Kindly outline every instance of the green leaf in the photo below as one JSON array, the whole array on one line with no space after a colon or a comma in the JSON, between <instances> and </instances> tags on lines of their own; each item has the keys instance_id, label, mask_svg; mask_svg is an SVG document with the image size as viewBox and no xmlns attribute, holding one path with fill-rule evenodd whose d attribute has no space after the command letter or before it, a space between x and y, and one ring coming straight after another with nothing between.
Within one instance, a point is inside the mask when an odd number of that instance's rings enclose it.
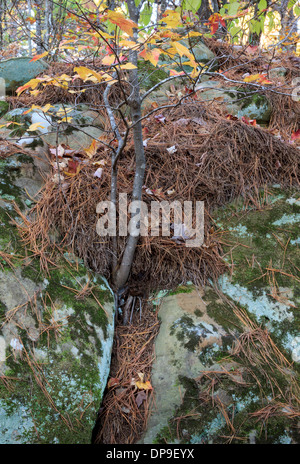
<instances>
[{"instance_id":1,"label":"green leaf","mask_svg":"<svg viewBox=\"0 0 300 464\"><path fill-rule=\"evenodd\" d=\"M267 15L269 18L268 30L270 31L274 28L275 24L274 18L274 14L273 12L269 12Z\"/></svg>"},{"instance_id":2,"label":"green leaf","mask_svg":"<svg viewBox=\"0 0 300 464\"><path fill-rule=\"evenodd\" d=\"M152 6L146 4L141 12L140 17L141 24L144 26L147 26L149 23L151 19L152 13Z\"/></svg>"},{"instance_id":3,"label":"green leaf","mask_svg":"<svg viewBox=\"0 0 300 464\"><path fill-rule=\"evenodd\" d=\"M254 32L258 35L260 34L261 30L261 23L259 21L256 21L255 25L254 23Z\"/></svg>"},{"instance_id":4,"label":"green leaf","mask_svg":"<svg viewBox=\"0 0 300 464\"><path fill-rule=\"evenodd\" d=\"M228 15L233 16L235 16L237 13L240 5L239 2L234 2L230 4L228 10Z\"/></svg>"},{"instance_id":5,"label":"green leaf","mask_svg":"<svg viewBox=\"0 0 300 464\"><path fill-rule=\"evenodd\" d=\"M260 0L258 4L258 8L260 12L261 11L267 8L268 4L267 6L267 0Z\"/></svg>"},{"instance_id":6,"label":"green leaf","mask_svg":"<svg viewBox=\"0 0 300 464\"><path fill-rule=\"evenodd\" d=\"M241 32L241 27L235 26L231 27L230 27L229 31L232 37L234 37Z\"/></svg>"},{"instance_id":7,"label":"green leaf","mask_svg":"<svg viewBox=\"0 0 300 464\"><path fill-rule=\"evenodd\" d=\"M190 10L194 13L196 13L199 9L201 6L202 0L183 0L182 5L182 9L185 10Z\"/></svg>"}]
</instances>

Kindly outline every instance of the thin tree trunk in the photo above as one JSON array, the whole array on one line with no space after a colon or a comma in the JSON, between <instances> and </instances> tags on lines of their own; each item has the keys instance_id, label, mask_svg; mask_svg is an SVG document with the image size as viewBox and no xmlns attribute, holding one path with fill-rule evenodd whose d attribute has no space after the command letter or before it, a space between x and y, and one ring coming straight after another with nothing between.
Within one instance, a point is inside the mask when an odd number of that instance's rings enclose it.
<instances>
[{"instance_id":1,"label":"thin tree trunk","mask_svg":"<svg viewBox=\"0 0 300 464\"><path fill-rule=\"evenodd\" d=\"M50 9L49 0L45 0L45 21L44 19L45 25L45 29L44 42L46 50L50 49L49 48L49 41L50 23Z\"/></svg>"},{"instance_id":2,"label":"thin tree trunk","mask_svg":"<svg viewBox=\"0 0 300 464\"><path fill-rule=\"evenodd\" d=\"M197 14L199 17L201 21L208 20L209 18L213 13L210 7L209 0L202 0L201 6L197 12Z\"/></svg>"},{"instance_id":3,"label":"thin tree trunk","mask_svg":"<svg viewBox=\"0 0 300 464\"><path fill-rule=\"evenodd\" d=\"M130 70L129 73L129 80L132 89L129 101L131 112L131 118L133 126L133 133L136 167L132 194L132 201L141 201L142 197L142 188L144 183L144 179L146 164L143 142L142 126L141 121L141 107L140 88L138 79L137 58L137 50L132 50L129 57L131 62L136 66L136 69ZM114 276L114 283L116 288L119 289L125 285L129 276L137 244L140 236L129 235L126 244L121 262ZM134 0L127 0L130 19L137 23L139 19L139 11L135 4ZM135 30L133 39L137 42L137 34ZM130 219L134 219L133 214Z\"/></svg>"},{"instance_id":4,"label":"thin tree trunk","mask_svg":"<svg viewBox=\"0 0 300 464\"><path fill-rule=\"evenodd\" d=\"M3 4L3 0L1 0L0 3L0 50L4 49L3 48L3 20L5 13L4 7Z\"/></svg>"},{"instance_id":5,"label":"thin tree trunk","mask_svg":"<svg viewBox=\"0 0 300 464\"><path fill-rule=\"evenodd\" d=\"M32 48L31 31L31 26L29 22L28 40L28 52L30 57L32 54ZM28 15L31 16L32 7L31 0L29 0L27 1L28 11Z\"/></svg>"},{"instance_id":6,"label":"thin tree trunk","mask_svg":"<svg viewBox=\"0 0 300 464\"><path fill-rule=\"evenodd\" d=\"M35 0L36 2L37 7L36 18L36 35L37 53L39 54L43 52L43 48L42 31L42 19L41 15L42 5L42 1L40 0Z\"/></svg>"}]
</instances>

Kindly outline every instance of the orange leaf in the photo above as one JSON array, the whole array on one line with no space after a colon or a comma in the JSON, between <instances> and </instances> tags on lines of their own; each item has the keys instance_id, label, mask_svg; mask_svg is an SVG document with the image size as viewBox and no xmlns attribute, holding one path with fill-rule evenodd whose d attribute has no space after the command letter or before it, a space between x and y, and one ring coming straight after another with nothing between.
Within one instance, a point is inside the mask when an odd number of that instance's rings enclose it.
<instances>
[{"instance_id":1,"label":"orange leaf","mask_svg":"<svg viewBox=\"0 0 300 464\"><path fill-rule=\"evenodd\" d=\"M266 78L266 74L254 74L249 76L248 76L244 78L244 82L256 82L262 85L272 84L273 83Z\"/></svg>"},{"instance_id":2,"label":"orange leaf","mask_svg":"<svg viewBox=\"0 0 300 464\"><path fill-rule=\"evenodd\" d=\"M48 55L50 53L46 51L47 52L43 52L45 53L39 55L35 55L29 62L30 62L36 61Z\"/></svg>"},{"instance_id":3,"label":"orange leaf","mask_svg":"<svg viewBox=\"0 0 300 464\"><path fill-rule=\"evenodd\" d=\"M142 51L139 55L146 61L150 61L153 66L157 66L157 65L161 51L157 48L156 48L152 50L151 51L146 49Z\"/></svg>"},{"instance_id":4,"label":"orange leaf","mask_svg":"<svg viewBox=\"0 0 300 464\"><path fill-rule=\"evenodd\" d=\"M138 28L138 25L130 19L126 19L124 15L121 13L113 11L108 11L107 17L112 23L117 25L119 27L130 36L132 37L133 35L133 28Z\"/></svg>"},{"instance_id":5,"label":"orange leaf","mask_svg":"<svg viewBox=\"0 0 300 464\"><path fill-rule=\"evenodd\" d=\"M149 390L153 389L152 385L151 385L150 381L144 382L140 381L136 381L138 382L135 382L135 385L139 388L137 389L144 390Z\"/></svg>"},{"instance_id":6,"label":"orange leaf","mask_svg":"<svg viewBox=\"0 0 300 464\"><path fill-rule=\"evenodd\" d=\"M245 124L255 126L257 125L257 123L255 119L251 120L245 116L244 115L241 119Z\"/></svg>"},{"instance_id":7,"label":"orange leaf","mask_svg":"<svg viewBox=\"0 0 300 464\"><path fill-rule=\"evenodd\" d=\"M98 142L94 139L91 144L89 148L87 148L84 150L86 154L87 154L89 158L92 158L97 152L98 147L99 149L100 143Z\"/></svg>"},{"instance_id":8,"label":"orange leaf","mask_svg":"<svg viewBox=\"0 0 300 464\"><path fill-rule=\"evenodd\" d=\"M120 382L121 381L117 378L110 378L107 384L108 388L112 388L114 386L118 385Z\"/></svg>"},{"instance_id":9,"label":"orange leaf","mask_svg":"<svg viewBox=\"0 0 300 464\"><path fill-rule=\"evenodd\" d=\"M185 75L184 71L178 72L177 72L174 70L170 70L170 76L176 76Z\"/></svg>"}]
</instances>

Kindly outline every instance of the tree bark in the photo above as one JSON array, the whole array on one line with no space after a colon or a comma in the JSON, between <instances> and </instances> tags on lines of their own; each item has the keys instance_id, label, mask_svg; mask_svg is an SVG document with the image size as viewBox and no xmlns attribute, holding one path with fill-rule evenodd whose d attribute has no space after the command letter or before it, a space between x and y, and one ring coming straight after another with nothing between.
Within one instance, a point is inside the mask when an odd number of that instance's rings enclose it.
<instances>
[{"instance_id":1,"label":"tree bark","mask_svg":"<svg viewBox=\"0 0 300 464\"><path fill-rule=\"evenodd\" d=\"M132 201L141 201L142 197L142 188L144 183L144 179L146 163L143 143L143 139L141 119L141 105L140 88L138 78L138 68L129 71L129 82L131 85L131 94L128 100L130 105L135 154L136 167L132 195ZM121 262L114 275L114 284L117 289L122 288L127 282L130 272L137 244L140 236L129 235L126 244ZM139 19L139 10L135 5L134 0L127 0L130 19L137 23ZM129 56L131 64L132 62L137 68L137 50L132 50ZM135 30L133 40L137 41L137 34ZM134 215L132 215L130 219L134 219Z\"/></svg>"},{"instance_id":2,"label":"tree bark","mask_svg":"<svg viewBox=\"0 0 300 464\"><path fill-rule=\"evenodd\" d=\"M43 52L44 48L43 49L42 29L42 19L41 15L42 5L42 1L40 0L35 0L36 2L37 9L36 14L36 37L37 53L39 54Z\"/></svg>"}]
</instances>

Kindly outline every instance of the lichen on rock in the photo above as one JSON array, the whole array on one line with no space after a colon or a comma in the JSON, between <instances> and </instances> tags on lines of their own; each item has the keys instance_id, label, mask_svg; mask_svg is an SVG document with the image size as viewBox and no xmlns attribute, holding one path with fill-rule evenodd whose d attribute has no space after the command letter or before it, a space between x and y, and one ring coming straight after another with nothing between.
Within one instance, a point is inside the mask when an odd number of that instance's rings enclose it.
<instances>
[{"instance_id":1,"label":"lichen on rock","mask_svg":"<svg viewBox=\"0 0 300 464\"><path fill-rule=\"evenodd\" d=\"M255 207L241 198L215 211L213 215L216 225L222 232L224 243L224 257L231 271L221 276L217 285L200 290L189 286L190 293L175 291L161 299L158 313L161 320L161 327L155 345L155 359L152 372L152 383L155 393L155 403L142 443L182 443L186 444L221 443L297 443L297 417L299 413L299 364L300 358L299 309L299 248L296 242L299 232L299 191L282 191L278 185L260 193Z\"/></svg>"},{"instance_id":2,"label":"lichen on rock","mask_svg":"<svg viewBox=\"0 0 300 464\"><path fill-rule=\"evenodd\" d=\"M67 254L52 256L48 275L42 272L38 258L23 245L15 223L21 221L13 205L13 200L25 216L29 208L26 200L37 194L43 183L31 158L23 155L14 155L0 162L0 215L1 221L0 252L0 316L1 320L0 343L0 443L90 443L93 428L108 376L114 328L114 306L111 291L101 276L90 273L80 260ZM26 188L22 180L27 176Z\"/></svg>"}]
</instances>

